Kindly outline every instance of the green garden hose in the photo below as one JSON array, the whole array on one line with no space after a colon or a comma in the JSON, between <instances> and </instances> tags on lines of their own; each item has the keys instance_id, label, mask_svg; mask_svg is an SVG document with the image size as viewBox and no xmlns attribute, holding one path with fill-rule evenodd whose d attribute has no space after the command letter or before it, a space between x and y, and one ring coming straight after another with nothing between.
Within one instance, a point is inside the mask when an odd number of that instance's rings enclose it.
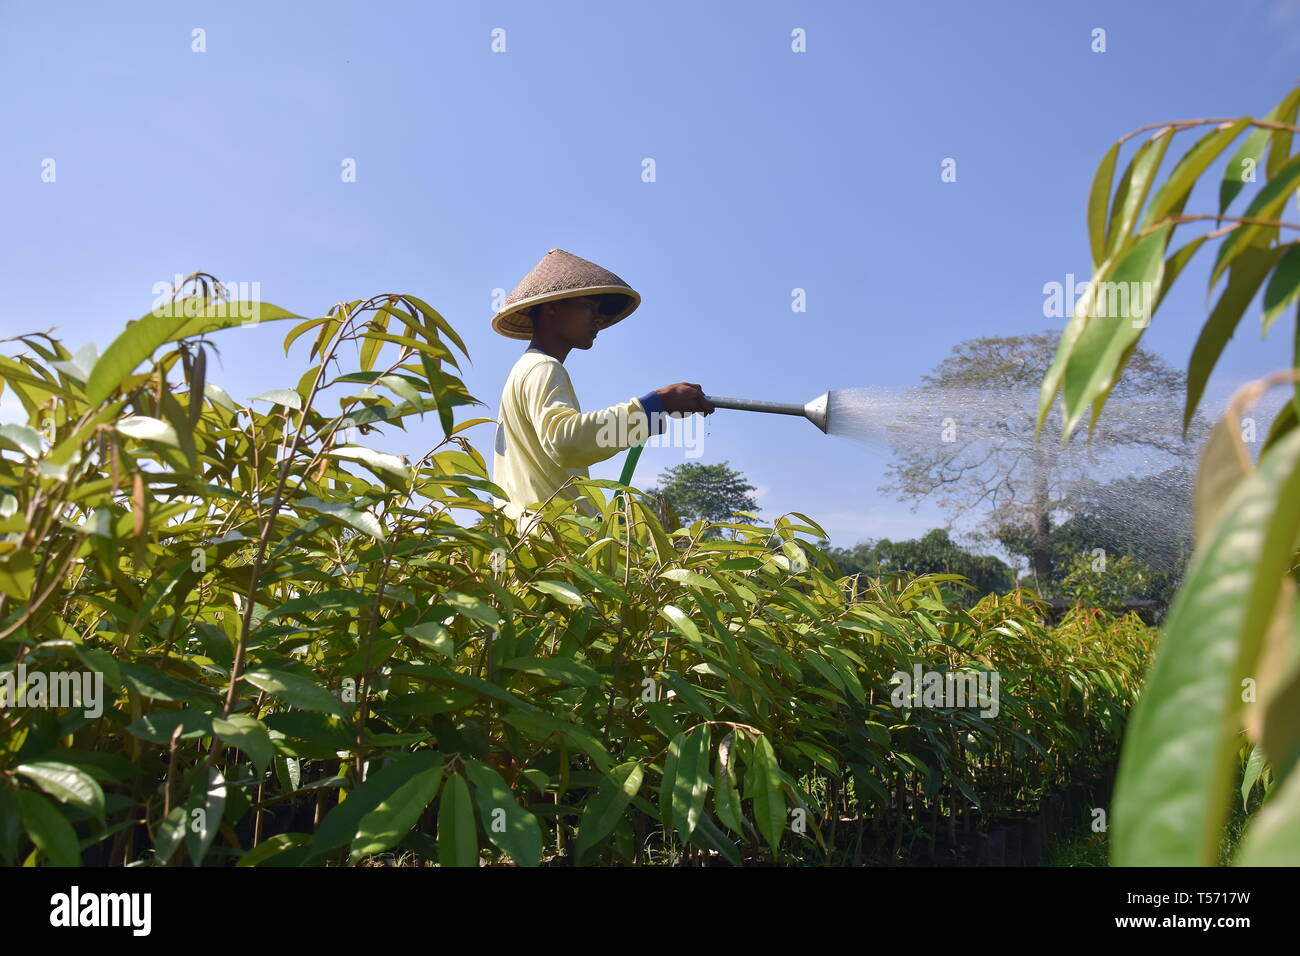
<instances>
[{"instance_id":1,"label":"green garden hose","mask_svg":"<svg viewBox=\"0 0 1300 956\"><path fill-rule=\"evenodd\" d=\"M643 441L631 447L628 452L622 472L618 483L631 488L631 480L640 456L644 447ZM615 497L621 499L624 493L621 489L615 493Z\"/></svg>"},{"instance_id":2,"label":"green garden hose","mask_svg":"<svg viewBox=\"0 0 1300 956\"><path fill-rule=\"evenodd\" d=\"M628 452L624 467L619 479L620 484L631 487L631 479L636 467L638 461L644 447L644 443L638 443L630 448Z\"/></svg>"}]
</instances>

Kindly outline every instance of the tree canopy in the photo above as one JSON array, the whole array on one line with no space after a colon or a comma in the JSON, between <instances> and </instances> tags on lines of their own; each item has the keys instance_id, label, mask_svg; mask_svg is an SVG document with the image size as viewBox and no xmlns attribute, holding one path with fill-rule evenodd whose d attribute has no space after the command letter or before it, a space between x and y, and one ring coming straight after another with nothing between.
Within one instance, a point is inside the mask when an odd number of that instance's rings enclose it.
<instances>
[{"instance_id":1,"label":"tree canopy","mask_svg":"<svg viewBox=\"0 0 1300 956\"><path fill-rule=\"evenodd\" d=\"M648 490L662 515L673 514L683 523L689 523L702 518L714 521L729 521L741 512L757 512L758 506L751 493L755 490L742 473L730 468L727 462L716 464L687 462L666 469L660 476L658 485Z\"/></svg>"}]
</instances>

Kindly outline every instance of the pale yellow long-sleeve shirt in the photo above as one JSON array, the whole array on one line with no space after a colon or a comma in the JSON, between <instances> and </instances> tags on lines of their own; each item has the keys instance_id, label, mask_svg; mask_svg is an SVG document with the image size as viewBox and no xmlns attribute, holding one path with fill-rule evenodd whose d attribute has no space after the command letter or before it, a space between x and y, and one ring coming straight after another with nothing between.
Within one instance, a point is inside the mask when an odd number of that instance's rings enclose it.
<instances>
[{"instance_id":1,"label":"pale yellow long-sleeve shirt","mask_svg":"<svg viewBox=\"0 0 1300 956\"><path fill-rule=\"evenodd\" d=\"M641 400L636 398L599 410L583 414L567 372L560 360L532 347L522 354L509 374L502 393L496 429L492 479L510 498L508 503L495 499L505 513L516 521L547 500L572 477L589 478L588 466L604 460L648 437L651 423ZM558 494L575 501L583 513L594 514L590 504L571 486Z\"/></svg>"}]
</instances>

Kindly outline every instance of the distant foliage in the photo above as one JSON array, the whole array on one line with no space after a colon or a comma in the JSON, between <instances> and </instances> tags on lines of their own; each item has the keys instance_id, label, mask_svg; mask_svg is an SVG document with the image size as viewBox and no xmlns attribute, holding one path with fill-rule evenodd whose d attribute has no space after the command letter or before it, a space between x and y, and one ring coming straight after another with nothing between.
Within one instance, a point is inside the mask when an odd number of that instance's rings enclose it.
<instances>
[{"instance_id":1,"label":"distant foliage","mask_svg":"<svg viewBox=\"0 0 1300 956\"><path fill-rule=\"evenodd\" d=\"M954 588L953 600L965 606L971 606L986 594L1005 591L1015 588L1014 571L1004 562L994 556L976 555L952 541L947 529L932 529L919 539L895 542L888 539L862 542L848 549L828 547L826 551L840 574L894 575L903 574L954 574L963 576L970 587Z\"/></svg>"},{"instance_id":2,"label":"distant foliage","mask_svg":"<svg viewBox=\"0 0 1300 956\"><path fill-rule=\"evenodd\" d=\"M1082 552L1074 555L1066 567L1062 587L1065 596L1086 607L1116 607L1129 600L1144 599L1148 591L1152 569L1126 555L1100 561L1093 553Z\"/></svg>"}]
</instances>

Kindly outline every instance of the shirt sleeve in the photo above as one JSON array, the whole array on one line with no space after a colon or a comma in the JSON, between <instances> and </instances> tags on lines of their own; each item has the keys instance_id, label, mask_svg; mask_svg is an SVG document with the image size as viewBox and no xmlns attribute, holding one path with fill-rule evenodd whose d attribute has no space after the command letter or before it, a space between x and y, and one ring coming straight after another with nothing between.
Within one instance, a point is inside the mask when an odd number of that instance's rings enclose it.
<instances>
[{"instance_id":1,"label":"shirt sleeve","mask_svg":"<svg viewBox=\"0 0 1300 956\"><path fill-rule=\"evenodd\" d=\"M522 383L523 399L543 450L563 468L582 468L607 459L648 437L650 422L644 403L637 398L599 410L580 413L568 374L557 363L548 363L531 370Z\"/></svg>"},{"instance_id":2,"label":"shirt sleeve","mask_svg":"<svg viewBox=\"0 0 1300 956\"><path fill-rule=\"evenodd\" d=\"M667 424L667 420L664 412L662 398L653 390L637 399L650 419L650 431L654 434L662 434Z\"/></svg>"}]
</instances>

